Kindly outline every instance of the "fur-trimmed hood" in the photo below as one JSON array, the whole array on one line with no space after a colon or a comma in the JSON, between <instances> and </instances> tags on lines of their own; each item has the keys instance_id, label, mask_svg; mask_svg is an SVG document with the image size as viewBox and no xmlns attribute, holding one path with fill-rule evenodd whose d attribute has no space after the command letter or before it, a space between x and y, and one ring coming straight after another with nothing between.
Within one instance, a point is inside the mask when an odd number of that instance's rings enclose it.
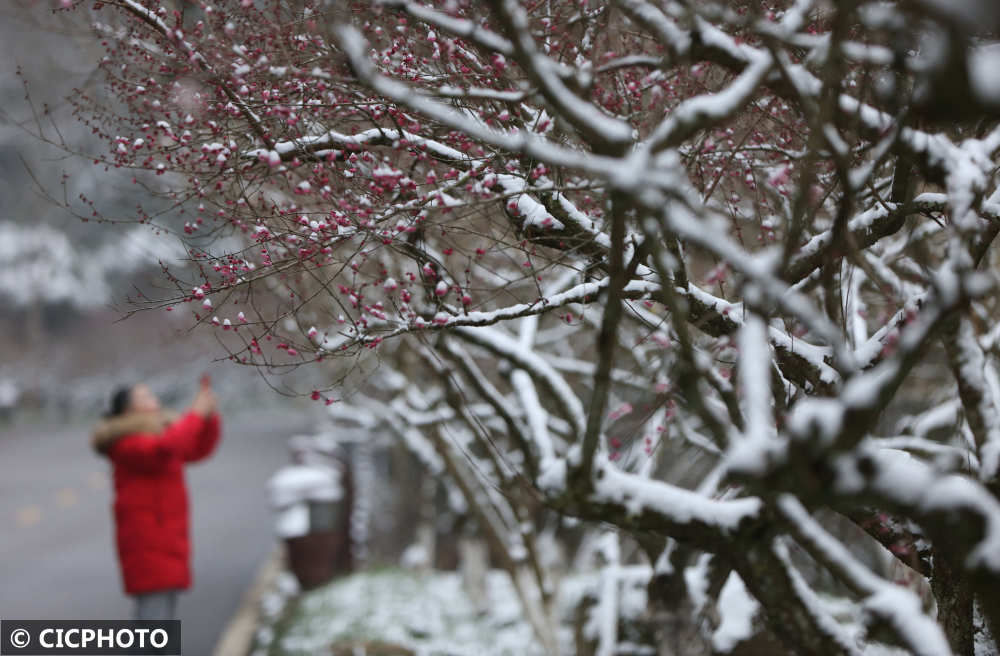
<instances>
[{"instance_id":1,"label":"fur-trimmed hood","mask_svg":"<svg viewBox=\"0 0 1000 656\"><path fill-rule=\"evenodd\" d=\"M95 428L92 436L91 443L96 452L105 456L116 441L126 436L134 434L159 434L171 423L177 419L176 413L165 411L158 412L131 412L102 420Z\"/></svg>"}]
</instances>

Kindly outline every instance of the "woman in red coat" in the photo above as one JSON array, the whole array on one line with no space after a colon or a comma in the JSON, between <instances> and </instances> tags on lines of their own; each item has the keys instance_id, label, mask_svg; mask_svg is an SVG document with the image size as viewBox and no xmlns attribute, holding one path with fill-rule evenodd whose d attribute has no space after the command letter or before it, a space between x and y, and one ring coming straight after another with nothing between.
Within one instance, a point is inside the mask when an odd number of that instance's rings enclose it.
<instances>
[{"instance_id":1,"label":"woman in red coat","mask_svg":"<svg viewBox=\"0 0 1000 656\"><path fill-rule=\"evenodd\" d=\"M136 598L135 619L174 619L178 591L190 588L191 580L188 501L183 469L184 464L204 459L212 453L219 439L220 422L216 409L216 399L206 376L189 410L179 417L163 412L157 398L148 386L142 384L120 390L113 397L111 410L95 431L92 444L99 453L108 457L113 466L116 543L125 592Z\"/></svg>"}]
</instances>

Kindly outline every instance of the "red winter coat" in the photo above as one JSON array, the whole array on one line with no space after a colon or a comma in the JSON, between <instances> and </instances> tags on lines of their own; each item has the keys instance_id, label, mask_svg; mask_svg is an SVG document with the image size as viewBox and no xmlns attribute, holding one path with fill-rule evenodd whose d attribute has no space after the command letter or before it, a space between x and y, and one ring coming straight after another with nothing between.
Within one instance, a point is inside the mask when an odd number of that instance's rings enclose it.
<instances>
[{"instance_id":1,"label":"red winter coat","mask_svg":"<svg viewBox=\"0 0 1000 656\"><path fill-rule=\"evenodd\" d=\"M188 498L182 465L203 459L212 453L219 439L220 421L217 415L205 418L191 411L176 419L165 414L133 412L104 421L95 431L93 443L98 452L108 456L112 462L115 494L114 509L117 548L125 592L132 595L171 589L187 589L191 582Z\"/></svg>"}]
</instances>

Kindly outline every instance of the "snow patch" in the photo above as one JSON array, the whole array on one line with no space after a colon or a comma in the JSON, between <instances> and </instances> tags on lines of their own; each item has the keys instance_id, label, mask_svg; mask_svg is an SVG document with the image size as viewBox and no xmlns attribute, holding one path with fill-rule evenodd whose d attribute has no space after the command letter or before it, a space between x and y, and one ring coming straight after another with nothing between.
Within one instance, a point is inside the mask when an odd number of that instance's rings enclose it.
<instances>
[{"instance_id":1,"label":"snow patch","mask_svg":"<svg viewBox=\"0 0 1000 656\"><path fill-rule=\"evenodd\" d=\"M753 619L761 606L747 591L744 583L735 572L731 572L720 593L717 605L721 621L712 636L712 643L715 650L724 653L728 653L741 642L751 637L754 632Z\"/></svg>"}]
</instances>

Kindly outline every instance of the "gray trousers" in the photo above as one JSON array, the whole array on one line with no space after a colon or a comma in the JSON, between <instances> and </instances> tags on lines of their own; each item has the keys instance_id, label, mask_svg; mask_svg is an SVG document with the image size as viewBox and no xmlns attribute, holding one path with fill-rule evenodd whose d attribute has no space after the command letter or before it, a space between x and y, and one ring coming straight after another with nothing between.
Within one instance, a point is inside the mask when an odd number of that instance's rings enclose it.
<instances>
[{"instance_id":1,"label":"gray trousers","mask_svg":"<svg viewBox=\"0 0 1000 656\"><path fill-rule=\"evenodd\" d=\"M138 620L175 620L178 590L164 590L135 596L135 605L133 619Z\"/></svg>"}]
</instances>

